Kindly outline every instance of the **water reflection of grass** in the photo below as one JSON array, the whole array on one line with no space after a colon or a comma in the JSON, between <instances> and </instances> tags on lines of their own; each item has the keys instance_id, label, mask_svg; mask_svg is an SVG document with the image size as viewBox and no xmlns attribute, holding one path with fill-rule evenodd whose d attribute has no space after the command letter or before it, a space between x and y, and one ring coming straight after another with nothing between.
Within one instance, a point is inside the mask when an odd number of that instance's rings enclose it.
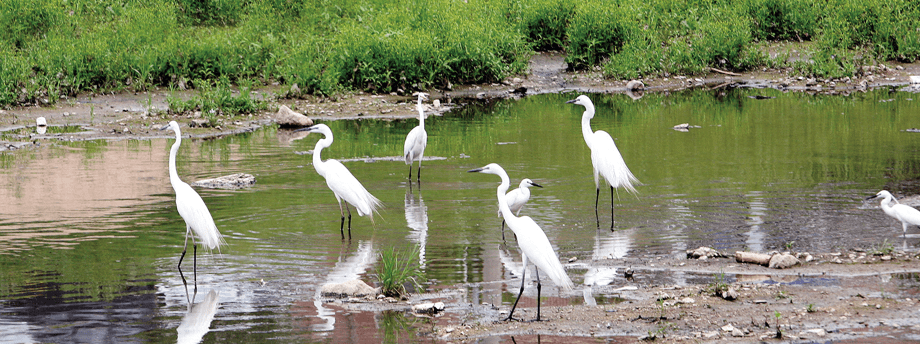
<instances>
[{"instance_id":1,"label":"water reflection of grass","mask_svg":"<svg viewBox=\"0 0 920 344\"><path fill-rule=\"evenodd\" d=\"M415 317L407 317L405 313L400 311L385 311L378 314L376 318L379 326L383 332L384 343L399 343L409 341L418 336L417 324L429 322Z\"/></svg>"}]
</instances>

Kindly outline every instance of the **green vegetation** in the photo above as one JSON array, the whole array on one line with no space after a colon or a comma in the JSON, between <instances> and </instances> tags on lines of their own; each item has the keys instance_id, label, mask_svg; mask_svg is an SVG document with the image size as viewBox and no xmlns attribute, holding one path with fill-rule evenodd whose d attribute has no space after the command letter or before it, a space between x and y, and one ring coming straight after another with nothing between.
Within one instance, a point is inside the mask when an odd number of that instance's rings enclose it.
<instances>
[{"instance_id":1,"label":"green vegetation","mask_svg":"<svg viewBox=\"0 0 920 344\"><path fill-rule=\"evenodd\" d=\"M869 251L870 254L878 256L889 255L894 252L894 248L893 244L889 242L885 239L882 243L874 244Z\"/></svg>"},{"instance_id":2,"label":"green vegetation","mask_svg":"<svg viewBox=\"0 0 920 344\"><path fill-rule=\"evenodd\" d=\"M397 251L395 247L387 251L380 252L380 261L376 269L376 276L381 285L381 293L390 297L400 297L407 293L405 286L408 283L413 283L417 288L421 288L417 280L422 278L422 274L420 269L418 260L419 254L419 247L416 245L406 251Z\"/></svg>"},{"instance_id":3,"label":"green vegetation","mask_svg":"<svg viewBox=\"0 0 920 344\"><path fill-rule=\"evenodd\" d=\"M322 95L351 90L387 92L443 87L453 83L493 82L526 70L526 60L534 50L564 49L571 69L599 68L610 78L702 73L712 67L740 72L762 66L788 68L799 74L828 78L857 75L860 66L889 60L914 61L920 56L920 7L908 0L832 0L824 2L792 0L691 1L687 0L510 0L343 0L236 0L214 1L180 0L71 0L65 1L11 0L0 2L0 106L53 103L81 92L143 91L153 87L171 87L193 79L193 86L212 85L223 79L236 86L246 79L255 86L276 82L298 86L303 92ZM810 59L787 62L787 53L766 51L782 41L809 42L802 49Z\"/></svg>"},{"instance_id":4,"label":"green vegetation","mask_svg":"<svg viewBox=\"0 0 920 344\"><path fill-rule=\"evenodd\" d=\"M724 276L724 272L720 272L719 274L714 275L712 283L711 281L705 290L709 294L716 296L721 296L723 292L728 291L729 287Z\"/></svg>"},{"instance_id":5,"label":"green vegetation","mask_svg":"<svg viewBox=\"0 0 920 344\"><path fill-rule=\"evenodd\" d=\"M186 101L173 96L166 97L171 111L181 113L192 111L200 111L212 127L218 125L218 116L226 114L248 114L267 109L268 105L266 101L252 98L250 94L252 88L247 80L242 80L239 89L239 94L235 96L231 90L231 86L226 78L221 78L212 85L210 81L197 79L194 83L198 87L199 94Z\"/></svg>"}]
</instances>

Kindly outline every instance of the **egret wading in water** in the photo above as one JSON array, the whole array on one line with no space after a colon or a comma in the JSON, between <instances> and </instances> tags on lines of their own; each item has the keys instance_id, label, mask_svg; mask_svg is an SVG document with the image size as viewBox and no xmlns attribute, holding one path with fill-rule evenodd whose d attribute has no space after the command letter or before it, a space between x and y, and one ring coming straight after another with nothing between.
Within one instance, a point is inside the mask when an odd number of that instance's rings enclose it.
<instances>
[{"instance_id":1,"label":"egret wading in water","mask_svg":"<svg viewBox=\"0 0 920 344\"><path fill-rule=\"evenodd\" d=\"M226 245L208 209L203 200L197 192L179 178L176 166L176 156L181 143L181 135L179 123L172 121L160 130L170 129L175 132L176 141L171 147L169 159L169 178L176 195L176 203L178 211L186 224L185 244L177 266L187 289L187 284L181 269L181 264L187 251L188 238L192 236L193 248L193 271L195 283L195 289L197 293L197 246L194 238L196 234L201 244L209 250L218 249L220 245Z\"/></svg>"},{"instance_id":2,"label":"egret wading in water","mask_svg":"<svg viewBox=\"0 0 920 344\"><path fill-rule=\"evenodd\" d=\"M596 186L596 196L595 209L599 227L598 205L600 189L599 176L603 177L610 187L611 193L611 230L614 230L614 188L624 187L628 192L636 194L637 192L632 183L640 183L630 171L612 138L607 132L600 130L593 132L590 125L590 120L595 116L595 108L591 100L586 95L580 95L576 99L565 102L584 106L585 110L582 117L582 132L585 140L591 152L591 158L593 166L594 179Z\"/></svg>"},{"instance_id":3,"label":"egret wading in water","mask_svg":"<svg viewBox=\"0 0 920 344\"><path fill-rule=\"evenodd\" d=\"M355 207L359 216L368 216L373 224L373 214L381 206L381 202L370 193L366 189L342 163L334 159L322 161L321 152L323 148L328 148L333 142L333 135L331 130L326 124L318 124L310 127L295 130L323 134L324 138L317 141L313 154L313 165L316 171L320 176L324 177L329 188L334 194L339 204L341 216L340 231L344 240L344 231L345 211L348 211L348 219L349 239L351 236L351 214L348 203ZM343 210L342 199L347 202Z\"/></svg>"},{"instance_id":4,"label":"egret wading in water","mask_svg":"<svg viewBox=\"0 0 920 344\"><path fill-rule=\"evenodd\" d=\"M519 216L521 211L530 198L531 193L529 188L533 186L542 188L542 186L533 182L532 180L524 178L521 182L518 188L507 193L506 198L509 207L513 214ZM504 233L505 220L503 219L501 228L503 241L505 240ZM499 207L498 216L502 217L501 209Z\"/></svg>"},{"instance_id":5,"label":"egret wading in water","mask_svg":"<svg viewBox=\"0 0 920 344\"><path fill-rule=\"evenodd\" d=\"M905 238L908 225L916 225L920 226L920 211L909 206L901 204L895 199L891 193L886 190L881 190L876 195L866 198L867 201L876 198L881 198L880 205L881 209L888 215L902 222L903 234ZM889 204L894 201L894 205Z\"/></svg>"},{"instance_id":6,"label":"egret wading in water","mask_svg":"<svg viewBox=\"0 0 920 344\"><path fill-rule=\"evenodd\" d=\"M497 164L492 163L483 167L467 171L498 175L502 179L501 183L497 188L497 196L500 210L509 228L514 232L518 239L518 244L522 252L522 269L521 278L522 282L519 294L506 320L511 320L517 304L523 292L526 281L525 274L528 260L532 260L536 267L537 289L537 316L536 321L540 321L540 301L541 285L539 272L542 270L561 290L570 291L574 288L573 283L567 275L554 250L549 240L539 225L528 216L518 217L511 211L506 198L506 194L509 187L509 178L504 169Z\"/></svg>"},{"instance_id":7,"label":"egret wading in water","mask_svg":"<svg viewBox=\"0 0 920 344\"><path fill-rule=\"evenodd\" d=\"M404 147L404 156L405 162L409 167L409 178L411 186L411 178L412 162L418 161L418 167L417 180L420 181L420 172L422 160L424 155L424 151L427 145L427 133L425 129L425 116L422 101L428 99L427 93L418 92L417 109L419 113L419 125L412 129L407 135Z\"/></svg>"}]
</instances>

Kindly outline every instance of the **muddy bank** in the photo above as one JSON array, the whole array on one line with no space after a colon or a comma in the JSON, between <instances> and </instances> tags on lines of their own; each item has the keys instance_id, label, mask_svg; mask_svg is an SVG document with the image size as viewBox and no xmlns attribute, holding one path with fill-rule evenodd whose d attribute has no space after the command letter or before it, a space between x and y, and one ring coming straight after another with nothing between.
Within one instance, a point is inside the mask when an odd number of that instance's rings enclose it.
<instances>
[{"instance_id":1,"label":"muddy bank","mask_svg":"<svg viewBox=\"0 0 920 344\"><path fill-rule=\"evenodd\" d=\"M171 119L185 125L183 133L195 137L213 137L231 135L256 129L272 123L271 116L280 105L285 105L318 121L361 118L390 119L415 118L417 114L412 96L393 94L372 95L359 92L327 97L306 96L302 99L279 99L278 95L288 91L283 86L271 86L252 92L253 96L271 100L270 110L259 114L219 118L218 126L206 128L186 127L202 114L166 115L168 97L190 98L195 92L177 92L159 89L141 93L95 94L61 100L53 107L21 107L0 111L0 150L25 148L37 145L44 141L69 140L164 138L171 137L157 130ZM510 77L501 83L455 86L448 90L431 90L431 99L440 101L441 106L436 107L429 103L428 115L438 115L469 102L493 98L521 97L532 94L570 92L603 93L622 93L638 99L646 92L670 92L693 88L752 87L830 94L844 94L863 91L875 87L900 87L909 85L911 75L920 75L920 64L886 64L863 69L859 77L838 79L811 79L791 76L791 70L766 69L740 74L714 70L709 74L691 77L671 76L638 80L643 86L642 90L627 90L628 80L606 80L599 70L571 72L566 70L563 54L555 52L533 55L528 74ZM35 126L37 117L45 117L49 125L47 132L40 133Z\"/></svg>"},{"instance_id":2,"label":"muddy bank","mask_svg":"<svg viewBox=\"0 0 920 344\"><path fill-rule=\"evenodd\" d=\"M571 295L560 295L553 289L544 284L540 323L536 322L535 281L531 281L513 317L524 321L505 321L510 307L506 305L478 304L466 303L465 286L452 286L396 304L373 301L338 302L337 307L355 310L403 310L409 315L411 304L442 301L448 305L445 312L417 325L420 335L453 342L476 342L486 337L531 338L537 334L546 338L560 336L568 338L565 342L591 342L590 337L605 338L600 341L629 342L653 340L667 342L734 342L845 341L852 339L898 342L915 340L920 334L920 257L917 253L849 251L815 254L812 261L784 270L736 262L734 258L713 258L702 260L671 257L613 259L568 263L566 269L580 274L590 269L616 271L612 283L591 286L591 292L598 305L587 305ZM733 301L714 295L716 288L732 288L737 294ZM514 279L505 281L514 292L521 281ZM627 267L634 271L631 280L623 276ZM582 283L574 293L580 296L587 287ZM429 315L415 315L427 319Z\"/></svg>"}]
</instances>

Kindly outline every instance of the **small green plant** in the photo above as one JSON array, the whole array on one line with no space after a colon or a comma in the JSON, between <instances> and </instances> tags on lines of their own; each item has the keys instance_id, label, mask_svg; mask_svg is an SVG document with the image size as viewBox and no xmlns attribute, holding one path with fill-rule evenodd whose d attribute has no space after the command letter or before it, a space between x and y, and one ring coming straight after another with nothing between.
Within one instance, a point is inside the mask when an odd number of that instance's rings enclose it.
<instances>
[{"instance_id":1,"label":"small green plant","mask_svg":"<svg viewBox=\"0 0 920 344\"><path fill-rule=\"evenodd\" d=\"M408 283L412 283L418 288L422 288L418 282L423 276L417 259L419 254L419 247L416 245L406 251L398 250L395 248L381 252L380 257L380 262L377 266L376 271L376 276L381 285L381 293L386 296L395 297L399 297L408 294L404 286Z\"/></svg>"},{"instance_id":2,"label":"small green plant","mask_svg":"<svg viewBox=\"0 0 920 344\"><path fill-rule=\"evenodd\" d=\"M776 333L775 338L779 339L783 338L783 335L779 322L782 317L781 313L778 311L774 311L774 317L775 321Z\"/></svg>"},{"instance_id":3,"label":"small green plant","mask_svg":"<svg viewBox=\"0 0 920 344\"><path fill-rule=\"evenodd\" d=\"M816 308L815 308L814 304L810 303L806 306L806 312L811 313L812 313L816 312Z\"/></svg>"},{"instance_id":4,"label":"small green plant","mask_svg":"<svg viewBox=\"0 0 920 344\"><path fill-rule=\"evenodd\" d=\"M795 243L795 241L789 241L791 242L786 242L784 245L786 251L791 251Z\"/></svg>"},{"instance_id":5,"label":"small green plant","mask_svg":"<svg viewBox=\"0 0 920 344\"><path fill-rule=\"evenodd\" d=\"M785 299L789 298L789 295L784 291L778 291L775 296L775 297L777 300L781 299Z\"/></svg>"},{"instance_id":6,"label":"small green plant","mask_svg":"<svg viewBox=\"0 0 920 344\"><path fill-rule=\"evenodd\" d=\"M706 289L708 293L717 296L721 296L723 292L727 291L729 286L725 281L724 272L720 272L719 274L714 275L714 280L710 283Z\"/></svg>"},{"instance_id":7,"label":"small green plant","mask_svg":"<svg viewBox=\"0 0 920 344\"><path fill-rule=\"evenodd\" d=\"M887 255L891 254L894 250L894 246L885 239L882 243L875 244L870 250L870 254L878 256Z\"/></svg>"}]
</instances>

